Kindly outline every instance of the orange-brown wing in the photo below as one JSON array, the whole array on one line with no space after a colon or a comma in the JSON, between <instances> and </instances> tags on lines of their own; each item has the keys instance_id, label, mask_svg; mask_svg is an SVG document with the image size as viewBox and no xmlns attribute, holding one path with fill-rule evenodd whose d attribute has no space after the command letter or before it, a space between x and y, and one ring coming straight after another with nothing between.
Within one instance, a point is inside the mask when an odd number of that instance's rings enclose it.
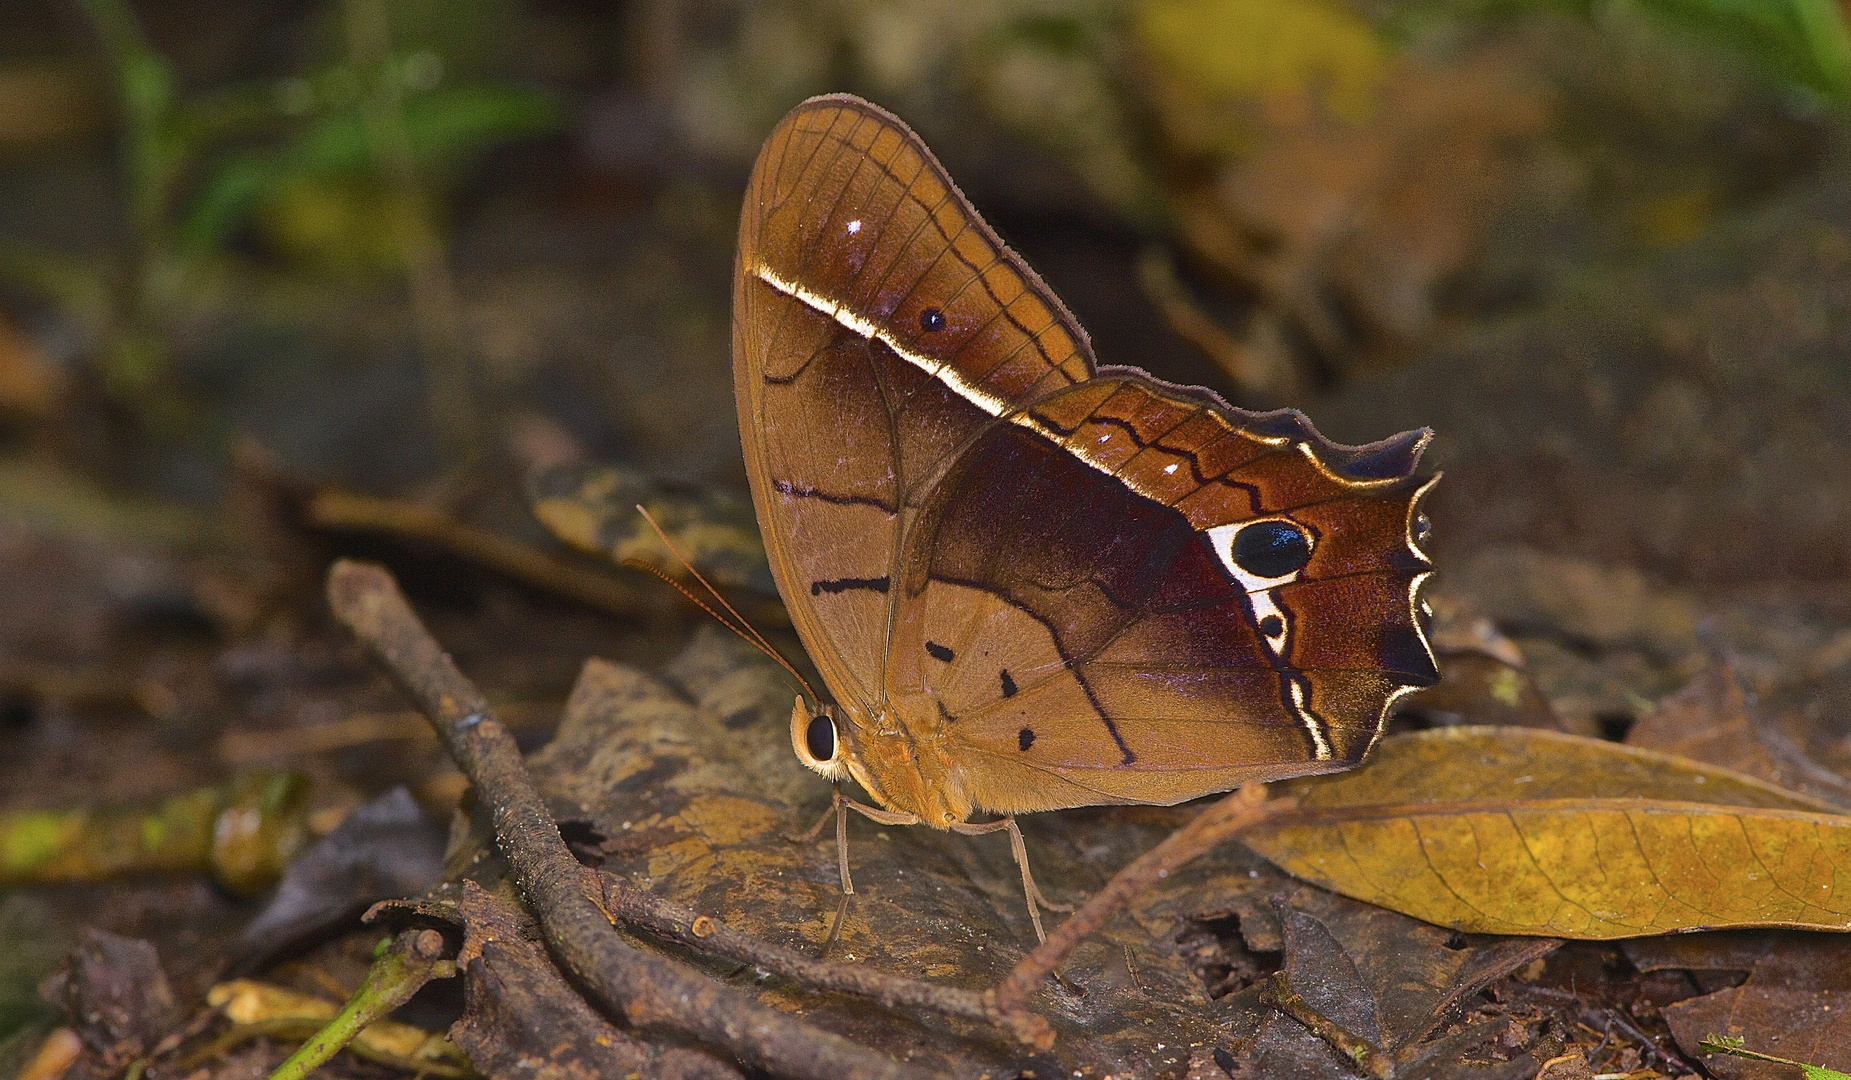
<instances>
[{"instance_id":1,"label":"orange-brown wing","mask_svg":"<svg viewBox=\"0 0 1851 1080\"><path fill-rule=\"evenodd\" d=\"M1332 445L1296 413L1244 414L1202 391L1167 386L1129 369L1110 369L1092 381L1049 396L984 432L942 479L909 538L888 671L890 696L911 714L931 716L974 804L1000 812L1117 802L1170 804L1248 782L1340 769L1358 762L1372 744L1395 697L1438 677L1417 613L1417 589L1432 568L1410 535L1425 482L1411 475L1427 433L1415 431L1366 448Z\"/></svg>"},{"instance_id":2,"label":"orange-brown wing","mask_svg":"<svg viewBox=\"0 0 1851 1080\"><path fill-rule=\"evenodd\" d=\"M742 212L734 286L735 394L750 481L774 575L806 647L840 701L874 711L880 703L891 590L903 529L931 481L999 413L1093 374L1089 346L1057 299L987 228L919 139L894 117L856 98L836 96L807 101L783 120L770 136L755 165Z\"/></svg>"}]
</instances>

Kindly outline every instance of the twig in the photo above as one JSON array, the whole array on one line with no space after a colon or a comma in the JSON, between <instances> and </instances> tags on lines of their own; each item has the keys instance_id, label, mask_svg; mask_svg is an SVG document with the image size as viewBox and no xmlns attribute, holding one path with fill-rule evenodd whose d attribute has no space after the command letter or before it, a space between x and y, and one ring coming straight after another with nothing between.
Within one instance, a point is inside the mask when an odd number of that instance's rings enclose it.
<instances>
[{"instance_id":1,"label":"twig","mask_svg":"<svg viewBox=\"0 0 1851 1080\"><path fill-rule=\"evenodd\" d=\"M375 497L329 489L317 492L304 511L307 521L317 528L377 532L423 541L532 586L631 619L651 618L671 609L657 590L640 590L615 577L570 563L526 544L474 528L438 510L406 500Z\"/></svg>"},{"instance_id":2,"label":"twig","mask_svg":"<svg viewBox=\"0 0 1851 1080\"><path fill-rule=\"evenodd\" d=\"M1302 996L1292 991L1284 971L1276 972L1261 992L1261 1001L1293 1018L1323 1040L1368 1075L1383 1080L1392 1080L1397 1062L1395 1056L1385 1052L1320 1014L1306 1003Z\"/></svg>"},{"instance_id":3,"label":"twig","mask_svg":"<svg viewBox=\"0 0 1851 1080\"><path fill-rule=\"evenodd\" d=\"M418 622L388 573L376 566L343 560L332 566L327 587L332 608L428 717L491 814L497 842L527 903L541 925L549 951L591 995L637 1027L679 1032L731 1053L750 1066L797 1080L835 1080L846 1075L884 1080L922 1078L929 1074L760 1004L670 960L632 948L611 931L609 920L583 889L582 866L572 857L527 773L518 748L483 698Z\"/></svg>"},{"instance_id":4,"label":"twig","mask_svg":"<svg viewBox=\"0 0 1851 1080\"><path fill-rule=\"evenodd\" d=\"M679 1080L743 1080L742 1074L715 1051L683 1045L653 1043L599 1015L559 972L523 925L530 916L468 879L462 879L459 897L443 905L451 910L431 916L444 921L460 916L466 934L457 961L470 975L469 1004L462 1022L452 1028L450 1037L488 1077L551 1075L592 1077L645 1076L675 1077ZM416 910L420 901L393 903L403 911Z\"/></svg>"},{"instance_id":5,"label":"twig","mask_svg":"<svg viewBox=\"0 0 1851 1080\"><path fill-rule=\"evenodd\" d=\"M383 741L409 741L427 744L432 738L431 728L417 711L407 710L396 712L363 712L335 721L298 728L226 732L219 738L218 747L222 759L236 767L266 761L289 760ZM517 732L538 725L557 710L543 702L511 702L501 707L501 714Z\"/></svg>"},{"instance_id":6,"label":"twig","mask_svg":"<svg viewBox=\"0 0 1851 1080\"><path fill-rule=\"evenodd\" d=\"M1618 1007L1604 1004L1594 1004L1581 994L1556 988L1526 983L1520 985L1522 994L1549 998L1575 1005L1586 1015L1603 1017L1607 1022L1606 1037L1610 1037L1612 1028L1616 1026L1633 1039L1642 1049L1642 1057L1656 1056L1662 1063L1683 1073L1699 1074L1699 1067L1675 1051L1660 1046L1657 1040L1627 1020Z\"/></svg>"},{"instance_id":7,"label":"twig","mask_svg":"<svg viewBox=\"0 0 1851 1080\"><path fill-rule=\"evenodd\" d=\"M1084 938L1100 928L1116 912L1147 887L1250 826L1292 807L1292 800L1283 799L1265 803L1265 788L1260 785L1248 785L1218 801L1114 876L1105 887L1051 933L1046 941L1030 953L988 994L998 1016L1026 1039L1033 1038L1024 1025L1036 1019L1024 1009L1028 997L1046 980ZM1052 1046L1052 1034L1050 1030L1034 1042L1044 1050Z\"/></svg>"},{"instance_id":8,"label":"twig","mask_svg":"<svg viewBox=\"0 0 1851 1080\"><path fill-rule=\"evenodd\" d=\"M866 997L890 1008L922 1008L949 1015L989 1021L997 1018L981 993L919 981L858 967L830 964L752 937L675 902L632 887L611 874L587 871L595 880L609 914L627 924L706 953L745 963L813 990L837 991Z\"/></svg>"}]
</instances>

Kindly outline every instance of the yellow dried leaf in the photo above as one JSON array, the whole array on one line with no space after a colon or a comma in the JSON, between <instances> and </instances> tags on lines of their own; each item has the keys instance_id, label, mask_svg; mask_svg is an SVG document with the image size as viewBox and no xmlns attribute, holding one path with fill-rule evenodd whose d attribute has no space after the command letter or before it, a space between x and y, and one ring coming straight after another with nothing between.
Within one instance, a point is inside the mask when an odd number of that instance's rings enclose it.
<instances>
[{"instance_id":1,"label":"yellow dried leaf","mask_svg":"<svg viewBox=\"0 0 1851 1080\"><path fill-rule=\"evenodd\" d=\"M1384 739L1370 765L1349 774L1286 784L1306 813L1242 837L1251 847L1293 874L1340 893L1461 931L1607 939L1708 928L1766 926L1832 930L1851 929L1851 819L1821 802L1756 779L1669 755L1547 731L1507 728L1449 728Z\"/></svg>"},{"instance_id":2,"label":"yellow dried leaf","mask_svg":"<svg viewBox=\"0 0 1851 1080\"><path fill-rule=\"evenodd\" d=\"M339 1004L280 986L249 979L236 979L213 986L207 996L207 1004L221 1009L228 1019L239 1025L293 1021L303 1021L317 1027L333 1018L339 1010ZM356 1050L403 1061L441 1060L454 1055L441 1036L394 1020L377 1020L365 1027L355 1039Z\"/></svg>"},{"instance_id":3,"label":"yellow dried leaf","mask_svg":"<svg viewBox=\"0 0 1851 1080\"><path fill-rule=\"evenodd\" d=\"M1346 118L1360 118L1370 105L1372 86L1384 63L1386 51L1371 27L1351 11L1320 0L1148 0L1137 8L1135 27L1138 40L1161 71L1213 99L1295 95L1314 88L1322 92L1326 108Z\"/></svg>"}]
</instances>

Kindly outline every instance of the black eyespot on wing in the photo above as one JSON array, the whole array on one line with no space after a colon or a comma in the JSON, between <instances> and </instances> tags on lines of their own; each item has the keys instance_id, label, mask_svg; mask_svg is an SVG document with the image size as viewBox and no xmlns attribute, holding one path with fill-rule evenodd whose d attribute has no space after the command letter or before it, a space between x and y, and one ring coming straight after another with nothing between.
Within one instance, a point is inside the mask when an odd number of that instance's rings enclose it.
<instances>
[{"instance_id":1,"label":"black eyespot on wing","mask_svg":"<svg viewBox=\"0 0 1851 1080\"><path fill-rule=\"evenodd\" d=\"M1261 633L1268 638L1274 638L1280 636L1284 631L1285 627L1282 618L1277 615L1268 615L1260 620L1258 627Z\"/></svg>"},{"instance_id":2,"label":"black eyespot on wing","mask_svg":"<svg viewBox=\"0 0 1851 1080\"><path fill-rule=\"evenodd\" d=\"M942 662L951 662L955 657L954 651L950 648L928 640L925 644L926 650L931 657Z\"/></svg>"},{"instance_id":3,"label":"black eyespot on wing","mask_svg":"<svg viewBox=\"0 0 1851 1080\"><path fill-rule=\"evenodd\" d=\"M1432 534L1432 526L1430 518L1424 513L1419 513L1414 519L1412 531L1414 541L1416 545L1424 548L1431 538Z\"/></svg>"},{"instance_id":4,"label":"black eyespot on wing","mask_svg":"<svg viewBox=\"0 0 1851 1080\"><path fill-rule=\"evenodd\" d=\"M806 747L813 758L820 762L827 763L832 761L836 754L836 731L832 720L827 715L816 715L810 722L806 730Z\"/></svg>"},{"instance_id":5,"label":"black eyespot on wing","mask_svg":"<svg viewBox=\"0 0 1851 1080\"><path fill-rule=\"evenodd\" d=\"M1018 732L1018 744L1021 751L1028 751L1036 739L1035 733L1031 728L1025 727Z\"/></svg>"},{"instance_id":6,"label":"black eyespot on wing","mask_svg":"<svg viewBox=\"0 0 1851 1080\"><path fill-rule=\"evenodd\" d=\"M1008 671L1004 668L1000 673L1001 692L1004 697L1012 697L1017 691L1017 685Z\"/></svg>"},{"instance_id":7,"label":"black eyespot on wing","mask_svg":"<svg viewBox=\"0 0 1851 1080\"><path fill-rule=\"evenodd\" d=\"M920 315L920 325L925 332L936 332L944 329L947 323L946 317L941 309L934 307L923 309Z\"/></svg>"},{"instance_id":8,"label":"black eyespot on wing","mask_svg":"<svg viewBox=\"0 0 1851 1080\"><path fill-rule=\"evenodd\" d=\"M1309 562L1311 547L1309 537L1302 528L1288 521L1262 521L1243 528L1235 535L1232 547L1232 560L1241 570L1260 578L1276 578L1286 576L1301 570Z\"/></svg>"}]
</instances>

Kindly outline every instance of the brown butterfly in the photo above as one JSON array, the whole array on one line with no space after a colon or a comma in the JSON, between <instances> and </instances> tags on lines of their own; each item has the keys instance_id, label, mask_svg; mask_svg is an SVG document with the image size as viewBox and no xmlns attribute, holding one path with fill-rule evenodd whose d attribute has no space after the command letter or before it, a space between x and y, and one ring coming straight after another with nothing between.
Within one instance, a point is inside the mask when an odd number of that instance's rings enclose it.
<instances>
[{"instance_id":1,"label":"brown butterfly","mask_svg":"<svg viewBox=\"0 0 1851 1080\"><path fill-rule=\"evenodd\" d=\"M1085 332L1043 282L981 219L919 138L894 116L854 96L834 95L803 102L775 128L756 161L742 212L734 281L734 380L748 474L773 573L796 627L837 704L796 705L791 736L801 762L834 781L852 776L880 806L835 801L839 838L846 804L881 822L1011 834L1037 934L1042 930L1015 813L1102 804L1173 804L1247 783L1346 769L1366 756L1395 700L1438 679L1417 595L1432 566L1417 542L1419 503L1433 481L1411 475L1431 433L1423 429L1357 448L1325 440L1298 411L1244 412L1204 389L1169 385L1136 368L1096 366ZM977 810L1004 816L970 824Z\"/></svg>"}]
</instances>

